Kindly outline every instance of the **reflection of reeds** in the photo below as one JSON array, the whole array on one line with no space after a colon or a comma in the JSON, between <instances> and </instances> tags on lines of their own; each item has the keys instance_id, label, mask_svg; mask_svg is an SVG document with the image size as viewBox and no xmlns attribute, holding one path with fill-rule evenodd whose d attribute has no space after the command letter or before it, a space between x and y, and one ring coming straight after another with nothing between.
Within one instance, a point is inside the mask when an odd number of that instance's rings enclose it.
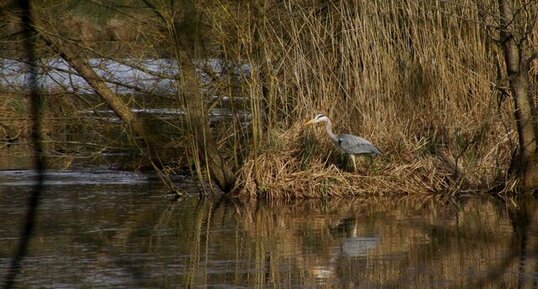
<instances>
[{"instance_id":1,"label":"reflection of reeds","mask_svg":"<svg viewBox=\"0 0 538 289\"><path fill-rule=\"evenodd\" d=\"M118 232L125 244L114 248L132 250L140 246L164 262L166 266L151 264L138 264L140 270L154 276L162 276L170 284L181 284L185 287L226 285L250 288L430 288L438 286L445 288L517 288L518 266L525 265L528 271L534 263L535 239L536 206L530 204L527 210L505 209L504 204L495 200L472 200L452 205L431 200L420 202L416 199L394 198L369 201L354 199L315 200L233 203L228 200L220 200L187 198L173 205L173 209L164 211L161 216L146 214L156 210L138 210L126 223L128 235ZM137 234L137 226L152 228L152 237ZM527 227L521 227L515 214L527 219ZM360 250L361 242L369 242L367 250ZM526 252L521 248L522 240L528 240ZM343 248L353 242L352 248Z\"/></svg>"},{"instance_id":2,"label":"reflection of reeds","mask_svg":"<svg viewBox=\"0 0 538 289\"><path fill-rule=\"evenodd\" d=\"M517 278L509 272L517 267L511 239L512 230L507 214L498 208L494 201L474 200L463 204L461 208L443 209L435 202L417 206L413 200L400 199L391 201L367 202L342 200L325 202L313 201L289 203L282 202L241 206L239 220L244 230L259 242L263 242L274 262L281 262L280 268L291 265L297 269L291 274L307 287L324 284L323 288L349 288L356 288L366 284L375 284L381 288L430 288L439 282L445 282L447 288L465 287L471 284L480 284L494 288L514 285ZM347 237L337 230L344 219L354 224L356 236L379 236L379 242L364 257L346 257L339 254L339 246ZM272 280L279 283L287 280ZM290 260L281 256L291 256Z\"/></svg>"}]
</instances>

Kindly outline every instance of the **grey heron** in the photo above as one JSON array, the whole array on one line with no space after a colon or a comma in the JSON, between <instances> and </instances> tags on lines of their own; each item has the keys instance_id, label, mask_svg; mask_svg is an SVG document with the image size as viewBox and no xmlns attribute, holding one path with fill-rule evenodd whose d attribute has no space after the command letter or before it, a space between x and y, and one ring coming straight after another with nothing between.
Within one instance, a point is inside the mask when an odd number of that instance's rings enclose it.
<instances>
[{"instance_id":1,"label":"grey heron","mask_svg":"<svg viewBox=\"0 0 538 289\"><path fill-rule=\"evenodd\" d=\"M356 163L355 156L360 154L364 154L372 156L380 155L381 153L379 149L367 140L358 136L353 135L349 134L342 134L334 135L332 128L332 124L329 118L323 114L318 114L311 120L305 123L305 125L312 124L321 123L325 122L325 128L328 136L335 145L342 151L350 156L352 160L355 171L356 171Z\"/></svg>"}]
</instances>

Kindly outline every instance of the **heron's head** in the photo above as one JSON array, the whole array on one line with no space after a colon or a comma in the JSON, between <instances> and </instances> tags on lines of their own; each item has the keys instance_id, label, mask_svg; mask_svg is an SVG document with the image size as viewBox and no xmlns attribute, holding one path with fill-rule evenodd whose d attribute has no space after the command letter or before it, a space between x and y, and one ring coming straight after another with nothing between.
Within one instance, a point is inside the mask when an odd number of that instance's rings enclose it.
<instances>
[{"instance_id":1,"label":"heron's head","mask_svg":"<svg viewBox=\"0 0 538 289\"><path fill-rule=\"evenodd\" d=\"M309 121L305 123L305 125L318 123L322 122L326 122L329 121L328 117L323 114L319 114L314 117L314 118Z\"/></svg>"}]
</instances>

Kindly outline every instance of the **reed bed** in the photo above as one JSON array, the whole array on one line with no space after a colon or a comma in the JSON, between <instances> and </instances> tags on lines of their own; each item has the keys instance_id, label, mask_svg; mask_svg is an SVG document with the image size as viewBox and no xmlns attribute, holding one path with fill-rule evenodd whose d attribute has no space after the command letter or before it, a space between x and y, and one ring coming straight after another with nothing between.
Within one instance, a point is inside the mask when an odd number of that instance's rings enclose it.
<instances>
[{"instance_id":1,"label":"reed bed","mask_svg":"<svg viewBox=\"0 0 538 289\"><path fill-rule=\"evenodd\" d=\"M443 196L502 190L503 184L515 182L508 173L512 155L517 146L511 100L500 93L504 77L502 52L490 36L486 24L492 20L483 15L495 15L494 7L488 4L480 7L475 1L445 2L424 0L406 1L351 1L323 2L287 1L254 3L239 7L222 1L208 13L214 28L215 40L221 50L223 58L232 62L247 63L251 68L250 74L244 77L242 92L248 98L253 119L248 141L253 144L238 172L237 196L276 198L389 195L396 194L439 194ZM332 119L337 132L357 134L369 139L386 154L370 163L366 160L358 173L347 171L345 163L328 141L320 128L306 130L299 123L323 112Z\"/></svg>"}]
</instances>

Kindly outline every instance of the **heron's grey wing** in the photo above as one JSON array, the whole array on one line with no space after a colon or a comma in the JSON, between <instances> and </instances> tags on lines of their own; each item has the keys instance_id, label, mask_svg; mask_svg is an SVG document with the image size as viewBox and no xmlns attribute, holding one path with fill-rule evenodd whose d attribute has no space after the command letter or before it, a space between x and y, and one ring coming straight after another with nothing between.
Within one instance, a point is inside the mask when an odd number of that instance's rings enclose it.
<instances>
[{"instance_id":1,"label":"heron's grey wing","mask_svg":"<svg viewBox=\"0 0 538 289\"><path fill-rule=\"evenodd\" d=\"M346 134L342 134L337 136L339 148L346 153L351 154L361 154L380 155L381 153L378 148L373 145L372 143L365 139L357 136Z\"/></svg>"}]
</instances>

